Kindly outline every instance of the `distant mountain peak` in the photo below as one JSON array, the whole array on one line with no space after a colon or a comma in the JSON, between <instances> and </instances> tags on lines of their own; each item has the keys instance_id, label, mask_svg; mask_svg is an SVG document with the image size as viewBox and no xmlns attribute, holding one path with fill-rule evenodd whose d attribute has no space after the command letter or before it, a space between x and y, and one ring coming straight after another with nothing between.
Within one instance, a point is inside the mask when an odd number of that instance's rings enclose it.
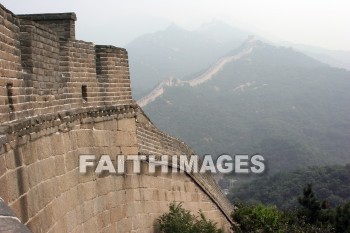
<instances>
[{"instance_id":1,"label":"distant mountain peak","mask_svg":"<svg viewBox=\"0 0 350 233\"><path fill-rule=\"evenodd\" d=\"M173 22L164 30L167 31L184 31L186 30L175 23Z\"/></svg>"},{"instance_id":2,"label":"distant mountain peak","mask_svg":"<svg viewBox=\"0 0 350 233\"><path fill-rule=\"evenodd\" d=\"M249 35L247 39L243 42L239 49L241 50L243 49L252 48L256 48L260 47L267 46L267 44L259 39L258 39L253 35Z\"/></svg>"},{"instance_id":3,"label":"distant mountain peak","mask_svg":"<svg viewBox=\"0 0 350 233\"><path fill-rule=\"evenodd\" d=\"M252 45L260 45L264 44L261 40L257 39L254 35L249 35L247 39L243 44Z\"/></svg>"},{"instance_id":4,"label":"distant mountain peak","mask_svg":"<svg viewBox=\"0 0 350 233\"><path fill-rule=\"evenodd\" d=\"M232 29L232 27L230 25L219 19L214 18L213 20L207 23L203 23L197 30L198 31L204 31L209 29L218 28L223 28Z\"/></svg>"}]
</instances>

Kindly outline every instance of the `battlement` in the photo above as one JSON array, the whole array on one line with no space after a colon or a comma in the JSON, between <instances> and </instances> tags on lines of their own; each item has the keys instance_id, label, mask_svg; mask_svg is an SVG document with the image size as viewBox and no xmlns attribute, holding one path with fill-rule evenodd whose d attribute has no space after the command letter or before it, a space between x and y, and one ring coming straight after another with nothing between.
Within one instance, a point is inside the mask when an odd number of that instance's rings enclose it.
<instances>
[{"instance_id":1,"label":"battlement","mask_svg":"<svg viewBox=\"0 0 350 233\"><path fill-rule=\"evenodd\" d=\"M75 13L61 13L59 14L34 14L16 15L22 20L27 20L32 21L45 26L53 31L57 34L60 39L66 39L75 40L75 22L77 18Z\"/></svg>"},{"instance_id":2,"label":"battlement","mask_svg":"<svg viewBox=\"0 0 350 233\"><path fill-rule=\"evenodd\" d=\"M0 105L0 124L29 117L77 108L84 108L94 106L131 104L132 100L127 50L113 46L95 45L89 42L75 40L75 25L76 17L75 13L47 14L15 15L1 6L0 18L4 26L0 29L1 37L0 45L3 49L0 54L1 69L0 73L1 87L0 96L1 100Z\"/></svg>"}]
</instances>

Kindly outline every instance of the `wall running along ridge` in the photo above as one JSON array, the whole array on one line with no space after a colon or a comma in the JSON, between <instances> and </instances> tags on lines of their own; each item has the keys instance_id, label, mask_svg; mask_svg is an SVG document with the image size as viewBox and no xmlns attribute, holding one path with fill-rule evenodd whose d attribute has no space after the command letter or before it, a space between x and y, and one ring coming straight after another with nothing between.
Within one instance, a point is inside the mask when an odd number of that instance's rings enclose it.
<instances>
[{"instance_id":1,"label":"wall running along ridge","mask_svg":"<svg viewBox=\"0 0 350 233\"><path fill-rule=\"evenodd\" d=\"M130 79L127 53L125 49L109 46L100 46L87 42L75 40L75 23L76 17L74 13L33 15L15 15L0 5L0 168L0 232L122 232L155 232L156 219L163 213L168 211L168 206L172 201L183 202L185 207L194 212L201 210L209 218L215 221L229 233L232 222L229 215L233 209L212 178L208 174L162 173L148 174L148 161L142 162L142 170L140 174L133 173L131 164L127 163L125 175L95 174L91 168L86 175L79 174L78 156L82 154L109 155L158 155L194 155L193 151L183 142L159 131L147 117L131 97Z\"/></svg>"}]
</instances>

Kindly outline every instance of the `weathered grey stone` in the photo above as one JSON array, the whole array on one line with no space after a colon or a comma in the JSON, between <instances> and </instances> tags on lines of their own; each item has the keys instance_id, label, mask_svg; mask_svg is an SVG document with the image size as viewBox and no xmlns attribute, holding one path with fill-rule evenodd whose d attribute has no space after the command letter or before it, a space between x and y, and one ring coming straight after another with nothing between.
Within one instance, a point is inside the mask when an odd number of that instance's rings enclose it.
<instances>
[{"instance_id":1,"label":"weathered grey stone","mask_svg":"<svg viewBox=\"0 0 350 233\"><path fill-rule=\"evenodd\" d=\"M1 198L0 199L0 232L3 233L30 233L29 229L23 225L15 215L13 211L7 206Z\"/></svg>"}]
</instances>

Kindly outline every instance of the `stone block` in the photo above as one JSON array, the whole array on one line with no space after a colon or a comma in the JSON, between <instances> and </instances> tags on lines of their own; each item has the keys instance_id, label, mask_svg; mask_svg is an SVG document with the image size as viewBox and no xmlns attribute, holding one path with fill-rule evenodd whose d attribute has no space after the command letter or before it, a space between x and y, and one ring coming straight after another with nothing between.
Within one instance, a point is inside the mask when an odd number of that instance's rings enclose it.
<instances>
[{"instance_id":1,"label":"stone block","mask_svg":"<svg viewBox=\"0 0 350 233\"><path fill-rule=\"evenodd\" d=\"M110 140L113 138L113 134L109 131L105 130L101 131L100 130L96 131L94 129L93 133L94 145L98 147L107 147L111 145L112 144Z\"/></svg>"},{"instance_id":2,"label":"stone block","mask_svg":"<svg viewBox=\"0 0 350 233\"><path fill-rule=\"evenodd\" d=\"M55 155L61 155L65 153L65 148L66 150L63 139L62 134L54 134L50 136L50 145L52 148L52 153Z\"/></svg>"},{"instance_id":3,"label":"stone block","mask_svg":"<svg viewBox=\"0 0 350 233\"><path fill-rule=\"evenodd\" d=\"M16 170L11 170L13 171L8 172L6 176L7 176L7 186L5 186L8 190L8 194L9 200L8 200L10 203L18 199L21 194L21 189L19 184L17 181L18 178L19 180L18 174Z\"/></svg>"},{"instance_id":4,"label":"stone block","mask_svg":"<svg viewBox=\"0 0 350 233\"><path fill-rule=\"evenodd\" d=\"M16 162L15 155L13 150L11 150L4 155L6 160L6 163L5 163L8 170L12 170L16 168L17 167Z\"/></svg>"},{"instance_id":5,"label":"stone block","mask_svg":"<svg viewBox=\"0 0 350 233\"><path fill-rule=\"evenodd\" d=\"M61 193L65 192L74 187L78 185L79 180L79 174L77 170L72 170L72 171L67 173L60 177L59 176L59 181L60 191Z\"/></svg>"},{"instance_id":6,"label":"stone block","mask_svg":"<svg viewBox=\"0 0 350 233\"><path fill-rule=\"evenodd\" d=\"M5 174L7 170L6 168L5 157L4 155L0 155L0 178Z\"/></svg>"},{"instance_id":7,"label":"stone block","mask_svg":"<svg viewBox=\"0 0 350 233\"><path fill-rule=\"evenodd\" d=\"M135 146L130 147L126 146L121 146L121 154L124 155L138 155L138 148Z\"/></svg>"},{"instance_id":8,"label":"stone block","mask_svg":"<svg viewBox=\"0 0 350 233\"><path fill-rule=\"evenodd\" d=\"M109 130L113 131L114 130L118 130L118 124L116 120L107 120L109 121L105 121L96 123L93 124L94 129L99 130Z\"/></svg>"},{"instance_id":9,"label":"stone block","mask_svg":"<svg viewBox=\"0 0 350 233\"><path fill-rule=\"evenodd\" d=\"M94 138L91 130L81 130L77 132L77 137L78 147L89 147L94 146Z\"/></svg>"},{"instance_id":10,"label":"stone block","mask_svg":"<svg viewBox=\"0 0 350 233\"><path fill-rule=\"evenodd\" d=\"M94 181L90 182L87 182L82 185L83 187L84 199L85 201L89 200L94 199L97 197L97 191L96 182Z\"/></svg>"},{"instance_id":11,"label":"stone block","mask_svg":"<svg viewBox=\"0 0 350 233\"><path fill-rule=\"evenodd\" d=\"M116 228L116 232L119 233L131 232L132 230L132 218L123 218L125 219L121 219L117 224Z\"/></svg>"},{"instance_id":12,"label":"stone block","mask_svg":"<svg viewBox=\"0 0 350 233\"><path fill-rule=\"evenodd\" d=\"M55 155L54 161L55 171L55 175L58 176L63 175L66 171L65 161L65 157L64 156L66 155L57 155L56 157ZM69 171L75 168L74 166L73 168L69 170Z\"/></svg>"},{"instance_id":13,"label":"stone block","mask_svg":"<svg viewBox=\"0 0 350 233\"><path fill-rule=\"evenodd\" d=\"M108 184L109 184L107 179L106 177L102 177L95 181L95 182L97 186L97 192L98 196L107 195L109 191L109 189Z\"/></svg>"},{"instance_id":14,"label":"stone block","mask_svg":"<svg viewBox=\"0 0 350 233\"><path fill-rule=\"evenodd\" d=\"M90 201L86 201L83 206L83 221L85 222L90 219L94 216L94 202L96 201L92 200L88 200Z\"/></svg>"},{"instance_id":15,"label":"stone block","mask_svg":"<svg viewBox=\"0 0 350 233\"><path fill-rule=\"evenodd\" d=\"M137 137L135 132L127 132L121 131L117 131L114 133L114 137L112 139L112 145L117 146L137 146Z\"/></svg>"},{"instance_id":16,"label":"stone block","mask_svg":"<svg viewBox=\"0 0 350 233\"><path fill-rule=\"evenodd\" d=\"M89 220L83 224L84 232L85 233L94 233L98 232L97 225L97 219L93 218Z\"/></svg>"},{"instance_id":17,"label":"stone block","mask_svg":"<svg viewBox=\"0 0 350 233\"><path fill-rule=\"evenodd\" d=\"M73 187L75 188L71 188L67 193L67 198L66 200L68 205L67 206L67 211L70 211L74 209L78 206L80 202L80 198L81 198L79 195L78 187Z\"/></svg>"},{"instance_id":18,"label":"stone block","mask_svg":"<svg viewBox=\"0 0 350 233\"><path fill-rule=\"evenodd\" d=\"M45 159L53 155L53 151L52 149L50 137L43 137L39 139L37 146L37 151L39 160Z\"/></svg>"},{"instance_id":19,"label":"stone block","mask_svg":"<svg viewBox=\"0 0 350 233\"><path fill-rule=\"evenodd\" d=\"M140 180L139 181L139 176L134 174L132 175L126 175L125 178L124 188L127 189L134 189L139 188Z\"/></svg>"},{"instance_id":20,"label":"stone block","mask_svg":"<svg viewBox=\"0 0 350 233\"><path fill-rule=\"evenodd\" d=\"M75 209L71 211L66 214L65 219L67 230L67 232L73 232L73 231L77 225L77 214Z\"/></svg>"},{"instance_id":21,"label":"stone block","mask_svg":"<svg viewBox=\"0 0 350 233\"><path fill-rule=\"evenodd\" d=\"M108 192L106 199L107 197L107 205L109 209L114 208L116 207L118 203L117 196L116 192L110 192L109 194Z\"/></svg>"},{"instance_id":22,"label":"stone block","mask_svg":"<svg viewBox=\"0 0 350 233\"><path fill-rule=\"evenodd\" d=\"M120 204L120 203L125 204L126 202L126 198L127 200L126 195L126 191L124 190L120 190L122 191L117 191L116 194L116 199L115 201Z\"/></svg>"},{"instance_id":23,"label":"stone block","mask_svg":"<svg viewBox=\"0 0 350 233\"><path fill-rule=\"evenodd\" d=\"M97 227L100 232L109 225L110 225L110 212L108 211L103 211L103 212L97 215Z\"/></svg>"},{"instance_id":24,"label":"stone block","mask_svg":"<svg viewBox=\"0 0 350 233\"><path fill-rule=\"evenodd\" d=\"M63 168L66 172L72 171L73 169L77 169L79 165L79 155L81 155L77 152L68 152L63 156L64 158L64 164L62 164ZM57 162L61 162L60 160ZM80 154L83 155L84 153Z\"/></svg>"},{"instance_id":25,"label":"stone block","mask_svg":"<svg viewBox=\"0 0 350 233\"><path fill-rule=\"evenodd\" d=\"M105 209L106 211L107 204L107 200L105 196L100 196L94 199L94 215L96 215L104 211Z\"/></svg>"},{"instance_id":26,"label":"stone block","mask_svg":"<svg viewBox=\"0 0 350 233\"><path fill-rule=\"evenodd\" d=\"M126 217L126 205L122 204L118 204L116 208L112 208L110 211L111 218L111 222L114 223L118 222Z\"/></svg>"},{"instance_id":27,"label":"stone block","mask_svg":"<svg viewBox=\"0 0 350 233\"><path fill-rule=\"evenodd\" d=\"M22 147L22 151L23 161L25 165L29 165L34 163L38 160L37 143L36 141L31 141L31 142L27 144Z\"/></svg>"},{"instance_id":28,"label":"stone block","mask_svg":"<svg viewBox=\"0 0 350 233\"><path fill-rule=\"evenodd\" d=\"M136 123L135 118L126 118L122 119L119 119L118 122L118 130L128 132L128 131L131 132L136 132Z\"/></svg>"}]
</instances>

